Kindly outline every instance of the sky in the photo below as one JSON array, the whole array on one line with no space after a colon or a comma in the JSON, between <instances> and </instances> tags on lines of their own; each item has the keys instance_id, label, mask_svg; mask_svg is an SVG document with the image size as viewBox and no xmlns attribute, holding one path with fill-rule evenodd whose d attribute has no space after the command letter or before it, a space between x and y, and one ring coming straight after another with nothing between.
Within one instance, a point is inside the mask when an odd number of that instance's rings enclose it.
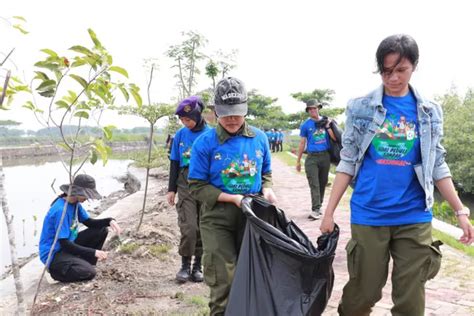
<instances>
[{"instance_id":1,"label":"sky","mask_svg":"<svg viewBox=\"0 0 474 316\"><path fill-rule=\"evenodd\" d=\"M242 79L248 90L256 89L262 94L278 98L277 103L288 113L304 110L304 105L292 99L290 94L298 91L308 92L317 89L335 89L334 106L344 107L350 98L361 96L376 88L381 82L379 74L375 74L375 52L380 41L391 34L406 33L414 37L420 48L420 63L410 82L425 96L431 98L444 93L454 85L461 94L469 87L474 87L474 43L473 39L474 21L472 15L474 4L467 0L449 1L428 1L340 0L326 1L312 0L276 1L240 0L236 2L201 0L146 1L142 0L129 1L83 0L79 1L53 0L16 0L3 3L0 17L6 18L19 14L27 19L25 26L30 32L27 36L12 35L5 21L0 21L1 42L0 52L4 53L15 47L13 64L4 65L31 77L32 65L43 56L39 49L50 48L64 55L72 45L90 45L87 29L91 27L114 58L114 63L127 69L131 80L140 86L145 97L147 71L143 67L145 58L157 58L159 66L151 91L152 102L176 102L174 70L170 68L172 62L164 54L170 46L180 43L183 39L180 33L191 30L199 32L209 40L205 52L238 50L236 61L237 66L229 75ZM21 128L38 128L32 114L14 104L11 111L0 113L2 119L12 119L24 122ZM107 113L101 122L123 128L147 125L144 120ZM202 77L197 89L210 87L210 80Z\"/></svg>"}]
</instances>

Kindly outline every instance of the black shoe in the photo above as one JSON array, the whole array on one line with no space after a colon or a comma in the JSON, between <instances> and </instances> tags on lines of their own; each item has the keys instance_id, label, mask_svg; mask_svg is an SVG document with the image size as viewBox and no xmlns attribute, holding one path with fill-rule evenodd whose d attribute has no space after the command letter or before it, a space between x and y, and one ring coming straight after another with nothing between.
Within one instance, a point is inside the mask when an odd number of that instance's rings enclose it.
<instances>
[{"instance_id":1,"label":"black shoe","mask_svg":"<svg viewBox=\"0 0 474 316\"><path fill-rule=\"evenodd\" d=\"M179 283L183 283L188 281L190 279L191 275L191 257L182 257L182 265L180 270L179 271L176 275L176 279Z\"/></svg>"},{"instance_id":2,"label":"black shoe","mask_svg":"<svg viewBox=\"0 0 474 316\"><path fill-rule=\"evenodd\" d=\"M204 278L203 277L201 262L201 257L196 256L193 265L191 275L191 280L194 282L203 282Z\"/></svg>"}]
</instances>

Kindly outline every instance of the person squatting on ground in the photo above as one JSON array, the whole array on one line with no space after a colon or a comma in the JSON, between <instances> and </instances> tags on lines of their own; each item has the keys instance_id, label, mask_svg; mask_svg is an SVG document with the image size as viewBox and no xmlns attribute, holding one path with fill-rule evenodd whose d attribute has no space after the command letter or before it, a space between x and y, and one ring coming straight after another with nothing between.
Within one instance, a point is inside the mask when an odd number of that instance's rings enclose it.
<instances>
[{"instance_id":1,"label":"person squatting on ground","mask_svg":"<svg viewBox=\"0 0 474 316\"><path fill-rule=\"evenodd\" d=\"M308 218L315 220L321 218L321 208L324 198L325 189L328 182L328 177L330 166L330 153L329 155L330 142L329 137L331 137L335 142L336 138L331 128L332 120L319 115L319 111L323 106L315 100L309 100L306 104L306 111L310 117L300 127L300 140L297 158L296 169L299 173L301 170L301 159L303 152L306 148L307 155L305 161L305 170L310 189L311 197L311 209Z\"/></svg>"},{"instance_id":2,"label":"person squatting on ground","mask_svg":"<svg viewBox=\"0 0 474 316\"><path fill-rule=\"evenodd\" d=\"M188 178L192 195L203 204L201 211L200 226L204 252L203 258L205 283L210 287L210 300L209 305L211 315L223 315L225 310L245 227L245 216L241 209L241 202L244 195L261 194L272 203L277 201L272 189L271 162L271 155L267 138L262 131L247 124L245 118L248 109L247 102L247 93L243 84L239 79L228 77L220 80L215 89L215 111L218 118L218 126L198 138L193 144L189 175Z\"/></svg>"},{"instance_id":3,"label":"person squatting on ground","mask_svg":"<svg viewBox=\"0 0 474 316\"><path fill-rule=\"evenodd\" d=\"M97 192L94 178L88 175L80 174L74 178L69 198L67 194L70 184L64 184L60 188L64 193L59 196L52 202L49 210L44 219L39 245L39 254L42 262L47 265L47 259L57 231L59 227L58 239L54 247L48 270L53 279L63 282L73 282L93 279L96 274L95 266L98 260L106 260L107 252L101 250L108 233L107 227L110 226L115 233L120 234L122 230L113 218L94 219L90 218L88 213L81 205L86 199L100 199L101 195ZM63 223L59 226L61 217L65 203L68 203ZM78 231L79 223L83 223L88 228L80 232Z\"/></svg>"},{"instance_id":4,"label":"person squatting on ground","mask_svg":"<svg viewBox=\"0 0 474 316\"><path fill-rule=\"evenodd\" d=\"M181 235L180 243L178 251L182 258L182 263L181 268L176 275L177 282L185 282L190 279L195 282L202 282L203 278L201 260L203 250L199 227L199 215L200 203L191 196L187 180L189 168L189 164L192 153L192 146L197 137L210 129L201 115L205 106L198 96L191 96L181 101L178 106L175 113L185 126L176 132L171 149L169 181L167 200L171 206L175 205L175 199L176 191L178 194L178 202L176 206L178 214L178 225L180 229ZM191 267L192 256L194 256L194 260L192 268Z\"/></svg>"},{"instance_id":5,"label":"person squatting on ground","mask_svg":"<svg viewBox=\"0 0 474 316\"><path fill-rule=\"evenodd\" d=\"M349 101L346 111L346 120L341 157L331 195L320 227L321 233L330 233L334 228L334 212L349 183L355 184L351 200L351 239L346 246L348 266L350 278L343 290L343 294L338 309L340 315L369 315L373 306L382 298L382 289L387 281L390 256L393 260L392 281L392 315L423 315L425 310L425 283L439 272L441 262L440 243L432 241L432 213L434 184L455 211L463 234L460 241L470 245L474 240L474 230L469 220L469 210L463 206L455 190L445 158L446 153L441 144L443 132L443 117L440 105L424 98L409 82L419 60L418 46L414 39L407 35L394 35L386 38L379 44L376 54L377 67L382 79L382 85L368 95Z\"/></svg>"}]
</instances>

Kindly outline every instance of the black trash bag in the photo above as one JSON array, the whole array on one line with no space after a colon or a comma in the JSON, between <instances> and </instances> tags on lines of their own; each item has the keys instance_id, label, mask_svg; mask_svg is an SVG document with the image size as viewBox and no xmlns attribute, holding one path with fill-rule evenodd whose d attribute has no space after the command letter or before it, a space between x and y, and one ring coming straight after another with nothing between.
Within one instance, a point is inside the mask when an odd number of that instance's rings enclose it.
<instances>
[{"instance_id":1,"label":"black trash bag","mask_svg":"<svg viewBox=\"0 0 474 316\"><path fill-rule=\"evenodd\" d=\"M246 198L242 201L242 208L247 218L247 222L235 273L225 314L233 316L302 315L321 315L326 307L331 294L334 282L334 274L332 266L339 236L339 229L337 225L332 233L321 235L317 241L317 249L308 238L293 221L287 219L283 211L270 204L262 198Z\"/></svg>"}]
</instances>

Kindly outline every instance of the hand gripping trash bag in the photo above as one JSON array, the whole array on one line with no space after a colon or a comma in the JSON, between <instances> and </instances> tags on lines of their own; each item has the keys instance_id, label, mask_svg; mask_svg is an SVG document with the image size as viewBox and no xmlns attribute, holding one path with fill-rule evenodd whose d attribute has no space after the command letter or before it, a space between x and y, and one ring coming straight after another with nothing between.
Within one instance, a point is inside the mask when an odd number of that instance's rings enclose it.
<instances>
[{"instance_id":1,"label":"hand gripping trash bag","mask_svg":"<svg viewBox=\"0 0 474 316\"><path fill-rule=\"evenodd\" d=\"M287 219L283 211L270 204L262 198L245 198L242 202L242 208L247 218L247 222L235 273L226 310L226 315L236 316L311 315L321 315L327 305L333 288L334 276L332 265L339 236L339 229L337 225L332 233L321 235L317 241L317 249L293 221Z\"/></svg>"}]
</instances>

